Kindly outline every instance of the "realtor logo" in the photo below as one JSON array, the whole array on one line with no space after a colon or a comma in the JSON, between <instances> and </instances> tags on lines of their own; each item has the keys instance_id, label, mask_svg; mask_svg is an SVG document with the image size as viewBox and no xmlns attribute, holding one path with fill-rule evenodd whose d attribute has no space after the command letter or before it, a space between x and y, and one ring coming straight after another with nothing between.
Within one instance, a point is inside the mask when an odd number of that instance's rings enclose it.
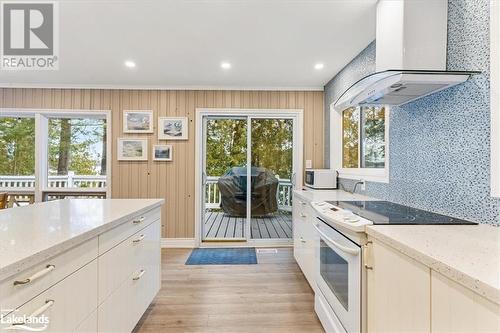
<instances>
[{"instance_id":1,"label":"realtor logo","mask_svg":"<svg viewBox=\"0 0 500 333\"><path fill-rule=\"evenodd\" d=\"M1 56L0 69L7 70L58 70L58 3L51 1L29 2L17 1L15 2L5 1L0 3L1 9Z\"/></svg>"}]
</instances>

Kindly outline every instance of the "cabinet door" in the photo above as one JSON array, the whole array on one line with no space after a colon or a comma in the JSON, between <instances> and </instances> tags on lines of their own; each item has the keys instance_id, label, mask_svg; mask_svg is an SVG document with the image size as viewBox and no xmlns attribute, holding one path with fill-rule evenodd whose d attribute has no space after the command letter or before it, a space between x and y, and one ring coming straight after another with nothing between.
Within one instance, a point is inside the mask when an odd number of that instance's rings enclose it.
<instances>
[{"instance_id":1,"label":"cabinet door","mask_svg":"<svg viewBox=\"0 0 500 333\"><path fill-rule=\"evenodd\" d=\"M303 252L304 266L303 270L306 277L313 290L316 290L315 278L316 272L316 244L319 244L319 240L316 236L316 230L312 224L317 222L312 214L307 214L308 216L306 220L303 224ZM310 208L307 213L311 213Z\"/></svg>"},{"instance_id":2,"label":"cabinet door","mask_svg":"<svg viewBox=\"0 0 500 333\"><path fill-rule=\"evenodd\" d=\"M303 212L302 211L303 208L300 202L295 202L294 200L292 218L293 222L293 234L294 252L294 256L298 264L302 269L303 257L303 250L304 232L303 227L304 229L304 220L302 216Z\"/></svg>"},{"instance_id":3,"label":"cabinet door","mask_svg":"<svg viewBox=\"0 0 500 333\"><path fill-rule=\"evenodd\" d=\"M436 272L432 270L432 307L432 332L500 332L500 306L486 299L481 296Z\"/></svg>"},{"instance_id":4,"label":"cabinet door","mask_svg":"<svg viewBox=\"0 0 500 333\"><path fill-rule=\"evenodd\" d=\"M367 271L367 332L430 332L430 269L410 258L372 239L372 243L368 250L371 258L370 265L374 268Z\"/></svg>"}]
</instances>

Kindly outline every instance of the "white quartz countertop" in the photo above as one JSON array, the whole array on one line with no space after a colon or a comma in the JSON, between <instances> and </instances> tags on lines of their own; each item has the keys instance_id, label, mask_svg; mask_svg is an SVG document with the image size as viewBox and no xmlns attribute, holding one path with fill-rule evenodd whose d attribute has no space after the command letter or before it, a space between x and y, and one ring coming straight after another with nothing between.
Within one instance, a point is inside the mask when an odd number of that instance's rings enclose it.
<instances>
[{"instance_id":1,"label":"white quartz countertop","mask_svg":"<svg viewBox=\"0 0 500 333\"><path fill-rule=\"evenodd\" d=\"M134 216L164 204L164 199L68 199L35 204L23 207L8 209L0 211L0 281L9 276L65 251L110 229L128 220Z\"/></svg>"},{"instance_id":2,"label":"white quartz countertop","mask_svg":"<svg viewBox=\"0 0 500 333\"><path fill-rule=\"evenodd\" d=\"M367 234L411 257L443 275L472 290L497 304L500 304L500 227L482 224L478 225L413 225L385 226L379 225L366 227Z\"/></svg>"},{"instance_id":3,"label":"white quartz countertop","mask_svg":"<svg viewBox=\"0 0 500 333\"><path fill-rule=\"evenodd\" d=\"M301 190L294 190L294 194L310 202L333 201L353 201L362 200L366 201L375 200L379 200L374 198L359 194L352 194L348 192L341 190L316 190L305 189Z\"/></svg>"}]
</instances>

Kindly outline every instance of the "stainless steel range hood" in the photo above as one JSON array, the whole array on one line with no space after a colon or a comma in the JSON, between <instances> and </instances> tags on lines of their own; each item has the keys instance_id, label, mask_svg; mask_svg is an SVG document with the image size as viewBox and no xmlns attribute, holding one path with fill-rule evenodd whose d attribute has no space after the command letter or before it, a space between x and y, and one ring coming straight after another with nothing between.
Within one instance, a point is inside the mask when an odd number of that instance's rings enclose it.
<instances>
[{"instance_id":1,"label":"stainless steel range hood","mask_svg":"<svg viewBox=\"0 0 500 333\"><path fill-rule=\"evenodd\" d=\"M387 70L370 75L358 81L345 91L335 103L334 107L339 110L343 110L352 106L361 105L389 105L398 106L448 88L464 82L472 75L480 72L456 71L430 71L408 70Z\"/></svg>"},{"instance_id":2,"label":"stainless steel range hood","mask_svg":"<svg viewBox=\"0 0 500 333\"><path fill-rule=\"evenodd\" d=\"M376 73L367 76L356 82L344 92L334 104L335 109L340 110L359 105L393 105L398 106L456 85L465 82L471 75L479 73L474 71L446 71L447 41L447 0L378 0L377 7L376 58Z\"/></svg>"}]
</instances>

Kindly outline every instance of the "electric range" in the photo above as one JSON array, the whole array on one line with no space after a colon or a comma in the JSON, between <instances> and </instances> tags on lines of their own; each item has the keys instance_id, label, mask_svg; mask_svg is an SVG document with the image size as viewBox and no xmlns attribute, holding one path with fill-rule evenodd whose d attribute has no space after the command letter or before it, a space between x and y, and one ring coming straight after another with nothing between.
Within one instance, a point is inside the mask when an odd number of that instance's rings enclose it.
<instances>
[{"instance_id":1,"label":"electric range","mask_svg":"<svg viewBox=\"0 0 500 333\"><path fill-rule=\"evenodd\" d=\"M328 204L332 205L331 210L335 211L336 209L354 213L356 215L372 222L373 225L462 225L477 225L478 223L452 217L423 210L390 202L386 201L327 201Z\"/></svg>"}]
</instances>

